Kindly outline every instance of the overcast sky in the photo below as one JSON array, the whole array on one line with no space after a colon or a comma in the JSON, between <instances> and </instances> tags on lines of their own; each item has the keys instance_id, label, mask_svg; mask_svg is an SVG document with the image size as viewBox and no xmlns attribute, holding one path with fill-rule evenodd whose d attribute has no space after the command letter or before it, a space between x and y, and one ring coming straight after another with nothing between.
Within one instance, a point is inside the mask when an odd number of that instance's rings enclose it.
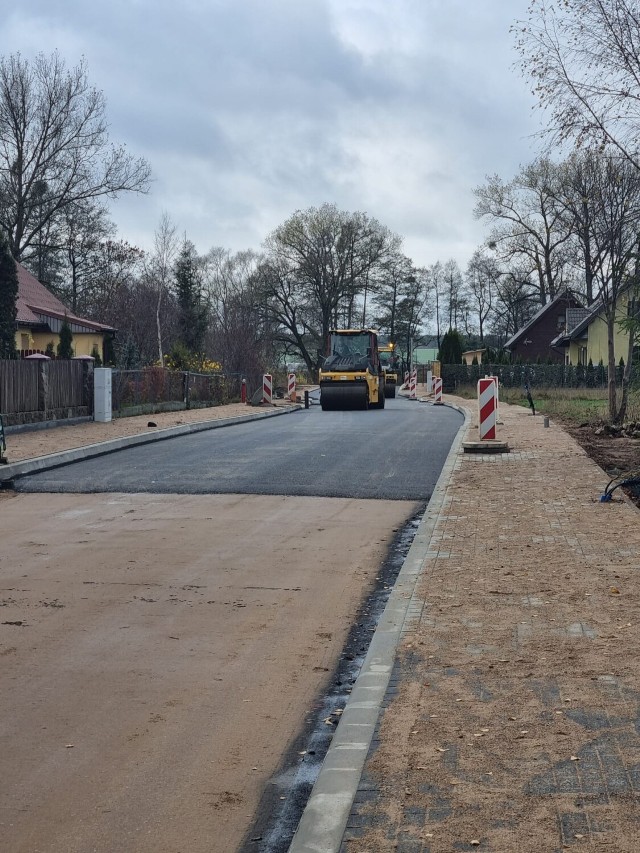
<instances>
[{"instance_id":1,"label":"overcast sky","mask_svg":"<svg viewBox=\"0 0 640 853\"><path fill-rule=\"evenodd\" d=\"M487 232L473 217L473 188L494 172L507 179L536 156L538 123L527 84L513 67L517 59L508 27L526 12L527 0L184 0L20 0L0 0L0 29L4 54L19 51L27 58L57 49L70 67L86 57L90 82L105 92L111 139L150 161L154 179L149 195L122 197L111 209L119 237L148 250L163 210L202 253L216 245L232 250L259 249L265 237L295 211L331 202L344 211L364 211L403 237L405 252L419 267L454 257L463 268Z\"/></svg>"}]
</instances>

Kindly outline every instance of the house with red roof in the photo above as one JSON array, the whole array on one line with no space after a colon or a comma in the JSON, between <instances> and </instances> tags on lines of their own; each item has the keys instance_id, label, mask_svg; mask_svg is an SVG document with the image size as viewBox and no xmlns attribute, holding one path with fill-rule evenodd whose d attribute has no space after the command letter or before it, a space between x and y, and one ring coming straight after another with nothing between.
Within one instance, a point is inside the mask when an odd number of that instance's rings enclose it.
<instances>
[{"instance_id":1,"label":"house with red roof","mask_svg":"<svg viewBox=\"0 0 640 853\"><path fill-rule=\"evenodd\" d=\"M95 349L103 361L105 339L114 335L117 330L113 327L73 315L58 298L42 284L21 264L16 263L18 283L16 346L22 357L37 353L45 353L47 349L57 351L60 330L65 318L72 331L73 338L72 347L76 357L91 356Z\"/></svg>"}]
</instances>

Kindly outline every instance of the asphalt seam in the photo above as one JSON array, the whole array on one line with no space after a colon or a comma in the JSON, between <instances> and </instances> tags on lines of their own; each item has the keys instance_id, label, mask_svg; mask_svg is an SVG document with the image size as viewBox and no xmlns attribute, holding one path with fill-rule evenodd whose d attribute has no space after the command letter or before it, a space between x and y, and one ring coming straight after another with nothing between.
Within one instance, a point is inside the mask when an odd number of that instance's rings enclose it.
<instances>
[{"instance_id":1,"label":"asphalt seam","mask_svg":"<svg viewBox=\"0 0 640 853\"><path fill-rule=\"evenodd\" d=\"M49 470L79 461L104 455L129 447L142 445L179 436L287 414L301 410L302 406L296 405L290 407L258 412L251 414L206 421L200 421L162 429L155 432L142 433L75 448L0 466L0 482L8 482L31 473Z\"/></svg>"},{"instance_id":2,"label":"asphalt seam","mask_svg":"<svg viewBox=\"0 0 640 853\"><path fill-rule=\"evenodd\" d=\"M464 414L464 421L455 437L413 542L405 559L382 616L374 633L360 672L336 730L289 849L288 853L339 853L351 810L360 782L365 762L388 687L399 642L415 615L418 603L415 594L416 585L425 565L433 534L442 510L447 490L471 417L466 407L444 404Z\"/></svg>"}]
</instances>

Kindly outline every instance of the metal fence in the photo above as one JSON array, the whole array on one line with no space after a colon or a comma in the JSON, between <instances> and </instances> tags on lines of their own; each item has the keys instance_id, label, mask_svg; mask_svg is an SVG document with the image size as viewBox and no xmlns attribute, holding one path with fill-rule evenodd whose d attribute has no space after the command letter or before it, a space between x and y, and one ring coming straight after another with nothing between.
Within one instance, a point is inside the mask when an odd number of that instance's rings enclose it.
<instances>
[{"instance_id":1,"label":"metal fence","mask_svg":"<svg viewBox=\"0 0 640 853\"><path fill-rule=\"evenodd\" d=\"M0 360L0 410L6 425L12 425L88 415L92 414L93 392L93 363L81 360L28 360Z\"/></svg>"},{"instance_id":2,"label":"metal fence","mask_svg":"<svg viewBox=\"0 0 640 853\"><path fill-rule=\"evenodd\" d=\"M220 405L240 399L241 389L241 374L206 374L172 371L158 366L136 370L112 370L112 408L114 416L124 416L139 413L148 413Z\"/></svg>"},{"instance_id":3,"label":"metal fence","mask_svg":"<svg viewBox=\"0 0 640 853\"><path fill-rule=\"evenodd\" d=\"M528 383L531 387L548 388L601 388L606 386L608 381L607 367L603 365L526 364L500 365L483 364L479 365L441 365L441 372L445 390L452 390L459 385L476 384L479 378L489 375L497 376L504 387L518 387ZM618 366L616 370L616 379L619 384L622 380L623 366ZM633 366L632 381L636 381L639 373L637 366Z\"/></svg>"}]
</instances>

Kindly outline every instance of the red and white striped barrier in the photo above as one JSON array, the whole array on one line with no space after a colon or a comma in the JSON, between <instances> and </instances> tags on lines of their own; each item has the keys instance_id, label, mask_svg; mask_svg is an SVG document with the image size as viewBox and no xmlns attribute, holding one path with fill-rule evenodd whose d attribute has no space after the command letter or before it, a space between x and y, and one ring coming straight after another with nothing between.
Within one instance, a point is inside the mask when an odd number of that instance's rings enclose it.
<instances>
[{"instance_id":1,"label":"red and white striped barrier","mask_svg":"<svg viewBox=\"0 0 640 853\"><path fill-rule=\"evenodd\" d=\"M497 384L492 377L478 380L479 427L479 436L480 440L496 440L497 407Z\"/></svg>"},{"instance_id":2,"label":"red and white striped barrier","mask_svg":"<svg viewBox=\"0 0 640 853\"><path fill-rule=\"evenodd\" d=\"M405 372L404 381L404 385L407 387L409 387L410 381L410 374L407 370L407 372Z\"/></svg>"},{"instance_id":3,"label":"red and white striped barrier","mask_svg":"<svg viewBox=\"0 0 640 853\"><path fill-rule=\"evenodd\" d=\"M296 373L288 373L288 397L291 402L296 402Z\"/></svg>"},{"instance_id":4,"label":"red and white striped barrier","mask_svg":"<svg viewBox=\"0 0 640 853\"><path fill-rule=\"evenodd\" d=\"M264 374L263 377L263 390L262 403L272 404L273 390L272 374Z\"/></svg>"},{"instance_id":5,"label":"red and white striped barrier","mask_svg":"<svg viewBox=\"0 0 640 853\"><path fill-rule=\"evenodd\" d=\"M438 377L433 377L432 381L434 398L434 403L442 403L442 391L443 383L442 378Z\"/></svg>"},{"instance_id":6,"label":"red and white striped barrier","mask_svg":"<svg viewBox=\"0 0 640 853\"><path fill-rule=\"evenodd\" d=\"M410 399L415 400L417 397L417 369L414 368L411 372L410 379Z\"/></svg>"}]
</instances>

